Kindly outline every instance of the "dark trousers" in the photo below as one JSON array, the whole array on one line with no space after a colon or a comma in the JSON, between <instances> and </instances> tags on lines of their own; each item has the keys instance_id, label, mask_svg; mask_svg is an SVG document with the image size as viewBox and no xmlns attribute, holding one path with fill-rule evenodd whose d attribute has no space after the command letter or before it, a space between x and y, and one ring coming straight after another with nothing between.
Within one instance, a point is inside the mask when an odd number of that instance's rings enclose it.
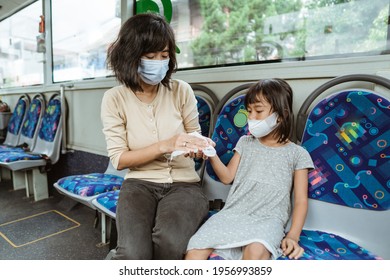
<instances>
[{"instance_id":1,"label":"dark trousers","mask_svg":"<svg viewBox=\"0 0 390 280\"><path fill-rule=\"evenodd\" d=\"M157 259L182 259L185 253L188 242L191 237L196 231L208 212L208 202L206 197L203 193L199 183L156 183L135 179L126 179L122 186L119 197L116 215L116 222L118 233L118 243L116 253L112 259L136 259L140 260Z\"/></svg>"}]
</instances>

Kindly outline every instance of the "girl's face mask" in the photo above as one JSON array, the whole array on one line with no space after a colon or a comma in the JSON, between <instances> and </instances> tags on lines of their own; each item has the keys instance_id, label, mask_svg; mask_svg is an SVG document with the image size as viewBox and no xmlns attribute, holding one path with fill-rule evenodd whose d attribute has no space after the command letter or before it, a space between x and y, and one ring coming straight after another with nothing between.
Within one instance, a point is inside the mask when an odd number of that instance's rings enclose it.
<instances>
[{"instance_id":1,"label":"girl's face mask","mask_svg":"<svg viewBox=\"0 0 390 280\"><path fill-rule=\"evenodd\" d=\"M276 128L278 124L277 122L278 116L276 112L275 112L266 118L262 120L248 120L248 127L250 132L254 137L259 138L266 136Z\"/></svg>"},{"instance_id":2,"label":"girl's face mask","mask_svg":"<svg viewBox=\"0 0 390 280\"><path fill-rule=\"evenodd\" d=\"M141 61L140 64L138 68L138 72L143 81L147 84L152 85L156 85L160 83L164 78L166 74L169 69L169 58L164 60L158 60L142 59L141 57Z\"/></svg>"}]
</instances>

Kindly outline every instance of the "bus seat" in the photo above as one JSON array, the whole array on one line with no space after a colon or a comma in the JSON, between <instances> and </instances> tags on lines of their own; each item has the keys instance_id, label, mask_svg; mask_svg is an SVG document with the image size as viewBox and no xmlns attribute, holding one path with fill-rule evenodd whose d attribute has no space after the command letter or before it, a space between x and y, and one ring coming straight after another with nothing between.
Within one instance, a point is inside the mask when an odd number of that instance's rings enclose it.
<instances>
[{"instance_id":1,"label":"bus seat","mask_svg":"<svg viewBox=\"0 0 390 280\"><path fill-rule=\"evenodd\" d=\"M42 119L43 114L45 110L46 103L43 94L36 94L33 98L27 110L27 112L22 124L21 129L18 145L0 145L0 153L7 152L14 152L31 151L34 147L37 136L38 135L37 130Z\"/></svg>"},{"instance_id":2,"label":"bus seat","mask_svg":"<svg viewBox=\"0 0 390 280\"><path fill-rule=\"evenodd\" d=\"M308 213L301 239L301 245L306 249L303 258L312 259L390 259L390 223L386 222L390 219L390 155L390 104L389 100L368 89L345 89L328 96L317 103L311 110L308 116L304 130L301 144L309 151L315 165L315 169L309 173L309 206ZM390 81L376 76L364 75L338 77L322 86L321 92L312 92L317 96L330 87L343 82L358 81L378 83L390 90ZM305 113L307 107L298 114Z\"/></svg>"},{"instance_id":3,"label":"bus seat","mask_svg":"<svg viewBox=\"0 0 390 280\"><path fill-rule=\"evenodd\" d=\"M50 169L50 165L54 164L59 160L62 131L62 126L61 117L62 119L61 104L62 101L59 94L54 94L50 99L46 108L39 127L38 134L33 150L30 152L25 151L21 152L10 152L0 153L0 166L11 170L13 179L14 186L19 184L25 186L27 198L33 193L35 202L48 197L47 170Z\"/></svg>"},{"instance_id":4,"label":"bus seat","mask_svg":"<svg viewBox=\"0 0 390 280\"><path fill-rule=\"evenodd\" d=\"M77 175L67 176L59 179L54 185L58 192L64 195L93 209L96 209L94 205L92 204L92 200L102 193L108 192L114 190L119 190L123 182L125 176L127 172L127 169L119 171L114 168L110 160L108 160L108 165L106 171L103 173L93 173L81 175Z\"/></svg>"},{"instance_id":5,"label":"bus seat","mask_svg":"<svg viewBox=\"0 0 390 280\"><path fill-rule=\"evenodd\" d=\"M5 152L18 151L22 151L25 149L31 150L34 147L37 136L37 128L42 118L43 113L45 109L45 102L43 94L36 94L33 98L27 109L18 135L18 139L16 139L14 134L8 133L9 136L7 137L9 141L5 142L6 143L0 146L0 153ZM10 170L2 168L1 171L1 178L4 179L4 178L11 179L11 174ZM14 191L21 187L22 189L23 186L14 185ZM21 104L25 104L24 100ZM20 117L15 118L20 120ZM30 100L28 97L28 101Z\"/></svg>"},{"instance_id":6,"label":"bus seat","mask_svg":"<svg viewBox=\"0 0 390 280\"><path fill-rule=\"evenodd\" d=\"M92 202L97 209L108 216L113 219L116 219L116 209L117 203L119 196L120 190L114 190L109 192L108 192L98 195L94 201Z\"/></svg>"},{"instance_id":7,"label":"bus seat","mask_svg":"<svg viewBox=\"0 0 390 280\"><path fill-rule=\"evenodd\" d=\"M203 136L210 137L210 133L213 126L213 121L212 117L214 113L216 107L218 103L218 99L213 91L206 87L201 85L191 84L191 86L195 94L197 101L197 106L199 114L199 123L201 127L201 133ZM195 158L195 168L199 175L203 178L204 168L204 161L201 159Z\"/></svg>"},{"instance_id":8,"label":"bus seat","mask_svg":"<svg viewBox=\"0 0 390 280\"><path fill-rule=\"evenodd\" d=\"M0 145L0 149L2 148L13 147L19 145L19 139L22 125L28 109L30 102L30 98L27 94L22 94L19 98L16 104L7 126L7 132L6 137L2 145Z\"/></svg>"},{"instance_id":9,"label":"bus seat","mask_svg":"<svg viewBox=\"0 0 390 280\"><path fill-rule=\"evenodd\" d=\"M115 190L103 193L95 197L92 201L92 203L97 210L100 214L101 228L101 244L107 244L107 236L111 237L110 234L107 234L110 229L111 223L109 223L109 227L107 227L107 217L111 221L116 221L116 211L117 203L119 198L120 188L119 190Z\"/></svg>"},{"instance_id":10,"label":"bus seat","mask_svg":"<svg viewBox=\"0 0 390 280\"><path fill-rule=\"evenodd\" d=\"M390 202L389 191L390 173L388 172L390 165L389 157L390 109L389 101L369 90L359 90L342 91L322 100L311 110L304 131L302 145L308 150L312 157L316 167L309 175L309 208L305 225L300 237L300 245L306 250L301 259L317 260L390 259L390 223L384 222L390 219ZM350 76L335 80L336 84L343 80L350 81ZM217 254L211 254L210 259L222 259ZM367 81L366 75L359 75L359 80ZM390 89L390 82L381 83ZM283 256L278 259L285 260L289 259ZM299 123L296 130L299 131Z\"/></svg>"},{"instance_id":11,"label":"bus seat","mask_svg":"<svg viewBox=\"0 0 390 280\"><path fill-rule=\"evenodd\" d=\"M245 92L253 83L247 83L234 88L226 94L219 104L214 115L215 125L211 138L216 144L216 152L226 166L234 154L233 150L240 137L248 134L247 120L248 116L244 103ZM215 174L211 164L207 160L202 184L206 195L210 201L225 201L231 186L227 186L220 182L218 178Z\"/></svg>"}]
</instances>

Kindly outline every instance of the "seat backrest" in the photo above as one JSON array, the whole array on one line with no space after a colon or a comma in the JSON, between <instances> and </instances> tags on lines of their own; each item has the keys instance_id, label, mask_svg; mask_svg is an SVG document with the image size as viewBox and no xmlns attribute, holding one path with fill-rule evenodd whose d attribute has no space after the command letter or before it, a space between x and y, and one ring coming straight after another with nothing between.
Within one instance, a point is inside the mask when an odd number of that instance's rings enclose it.
<instances>
[{"instance_id":1,"label":"seat backrest","mask_svg":"<svg viewBox=\"0 0 390 280\"><path fill-rule=\"evenodd\" d=\"M23 144L23 143L27 144L30 150L33 150L38 134L38 128L42 120L43 114L44 114L46 105L44 96L41 94L36 94L33 98L27 111L26 116L23 123L20 136L19 143Z\"/></svg>"},{"instance_id":2,"label":"seat backrest","mask_svg":"<svg viewBox=\"0 0 390 280\"><path fill-rule=\"evenodd\" d=\"M60 95L56 93L57 94L52 95L47 105L44 113L39 127L37 140L32 153L43 154L50 158L52 165L58 161L60 154L61 141L62 133L62 120L61 103L62 102Z\"/></svg>"},{"instance_id":3,"label":"seat backrest","mask_svg":"<svg viewBox=\"0 0 390 280\"><path fill-rule=\"evenodd\" d=\"M248 83L237 87L230 91L219 104L214 115L215 125L211 138L216 144L216 151L222 162L227 165L234 154L233 150L240 137L248 134L248 129L247 125L248 115L244 103L245 93L252 83ZM213 169L209 161L207 161L203 181L204 191L209 200L221 199L225 201L230 188L220 182Z\"/></svg>"},{"instance_id":4,"label":"seat backrest","mask_svg":"<svg viewBox=\"0 0 390 280\"><path fill-rule=\"evenodd\" d=\"M215 108L207 99L199 95L196 95L198 112L199 112L199 122L201 129L201 134L204 136L208 137L210 133L211 122L212 114Z\"/></svg>"},{"instance_id":5,"label":"seat backrest","mask_svg":"<svg viewBox=\"0 0 390 280\"><path fill-rule=\"evenodd\" d=\"M28 95L24 94L19 97L12 114L8 123L7 132L6 138L3 143L4 145L15 146L21 144L19 141L21 129L24 120L26 115L26 113L30 103L30 99Z\"/></svg>"},{"instance_id":6,"label":"seat backrest","mask_svg":"<svg viewBox=\"0 0 390 280\"><path fill-rule=\"evenodd\" d=\"M331 95L318 102L310 112L303 133L302 144L309 152L315 165L315 169L309 173L309 210L304 228L331 232L347 238L384 258L390 258L390 190L390 101L370 90L364 89L346 89Z\"/></svg>"},{"instance_id":7,"label":"seat backrest","mask_svg":"<svg viewBox=\"0 0 390 280\"><path fill-rule=\"evenodd\" d=\"M191 84L191 86L195 94L198 104L197 104L199 115L199 121L201 128L201 134L208 137L210 136L214 124L213 115L218 104L219 100L215 93L207 87L201 85Z\"/></svg>"},{"instance_id":8,"label":"seat backrest","mask_svg":"<svg viewBox=\"0 0 390 280\"><path fill-rule=\"evenodd\" d=\"M201 129L201 133L203 136L210 137L211 130L213 125L213 121L212 118L218 99L213 91L212 91L206 87L199 85L191 85L196 97L197 101L197 106L199 114L199 122ZM203 176L204 168L204 160L196 158L194 159L195 163L195 168L201 177Z\"/></svg>"},{"instance_id":9,"label":"seat backrest","mask_svg":"<svg viewBox=\"0 0 390 280\"><path fill-rule=\"evenodd\" d=\"M310 113L303 136L302 144L312 156L316 169L310 173L310 185L309 194L311 198L356 208L362 208L372 210L386 210L390 208L390 128L390 112L389 101L368 90L359 89L355 90L348 90L336 93L317 104Z\"/></svg>"}]
</instances>

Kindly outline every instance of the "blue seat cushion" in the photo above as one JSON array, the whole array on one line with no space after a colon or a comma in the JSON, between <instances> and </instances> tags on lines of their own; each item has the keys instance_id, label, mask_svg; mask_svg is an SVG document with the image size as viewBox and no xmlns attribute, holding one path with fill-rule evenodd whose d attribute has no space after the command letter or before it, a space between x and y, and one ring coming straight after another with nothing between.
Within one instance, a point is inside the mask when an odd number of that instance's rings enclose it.
<instances>
[{"instance_id":1,"label":"blue seat cushion","mask_svg":"<svg viewBox=\"0 0 390 280\"><path fill-rule=\"evenodd\" d=\"M378 260L382 258L371 253L357 244L337 235L320 231L307 230L303 230L300 237L300 245L305 251L300 260ZM221 260L223 258L216 254L211 254L209 258L211 260ZM281 256L278 260L289 260L288 257Z\"/></svg>"},{"instance_id":2,"label":"blue seat cushion","mask_svg":"<svg viewBox=\"0 0 390 280\"><path fill-rule=\"evenodd\" d=\"M0 153L17 152L24 152L24 149L20 147L15 147L4 145L0 145Z\"/></svg>"},{"instance_id":3,"label":"blue seat cushion","mask_svg":"<svg viewBox=\"0 0 390 280\"><path fill-rule=\"evenodd\" d=\"M116 213L116 209L118 201L120 190L114 190L116 191L111 191L106 193L100 194L96 199L96 200L101 206L100 208L102 209L103 208L108 210L109 212Z\"/></svg>"},{"instance_id":4,"label":"blue seat cushion","mask_svg":"<svg viewBox=\"0 0 390 280\"><path fill-rule=\"evenodd\" d=\"M80 196L87 197L96 195L114 190L118 190L120 189L124 179L122 177L110 174L100 173L90 173L92 174L80 175L68 176L60 179L57 183L60 187L67 191Z\"/></svg>"},{"instance_id":5,"label":"blue seat cushion","mask_svg":"<svg viewBox=\"0 0 390 280\"><path fill-rule=\"evenodd\" d=\"M0 153L0 162L12 162L24 160L36 160L43 159L43 156L37 154L33 154L21 151L8 151L10 152L6 152Z\"/></svg>"},{"instance_id":6,"label":"blue seat cushion","mask_svg":"<svg viewBox=\"0 0 390 280\"><path fill-rule=\"evenodd\" d=\"M380 259L382 257L376 256L360 246L355 243L348 240L340 236L326 232L309 230L303 230L300 237L300 245L304 248L305 252L301 259L312 260L375 260ZM282 259L289 259L284 257L279 258Z\"/></svg>"}]
</instances>

